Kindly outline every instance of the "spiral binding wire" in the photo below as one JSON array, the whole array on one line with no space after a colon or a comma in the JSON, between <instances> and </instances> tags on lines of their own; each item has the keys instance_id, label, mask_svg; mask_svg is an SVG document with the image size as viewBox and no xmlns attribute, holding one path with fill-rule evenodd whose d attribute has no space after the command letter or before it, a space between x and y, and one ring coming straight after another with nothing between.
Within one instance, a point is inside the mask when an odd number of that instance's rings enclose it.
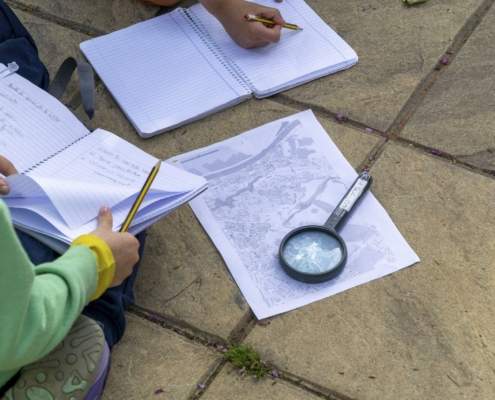
<instances>
[{"instance_id":1,"label":"spiral binding wire","mask_svg":"<svg viewBox=\"0 0 495 400\"><path fill-rule=\"evenodd\" d=\"M220 46L214 41L201 21L194 16L194 14L187 9L181 9L181 10L190 23L193 29L198 35L202 41L210 51L240 85L250 93L255 93L255 87L252 82L242 69L232 60L226 56Z\"/></svg>"},{"instance_id":2,"label":"spiral binding wire","mask_svg":"<svg viewBox=\"0 0 495 400\"><path fill-rule=\"evenodd\" d=\"M33 165L27 169L21 172L22 175L27 174L31 172L45 163L59 154L86 137L92 133L90 132L85 135L77 139L71 143L54 153L42 160Z\"/></svg>"}]
</instances>

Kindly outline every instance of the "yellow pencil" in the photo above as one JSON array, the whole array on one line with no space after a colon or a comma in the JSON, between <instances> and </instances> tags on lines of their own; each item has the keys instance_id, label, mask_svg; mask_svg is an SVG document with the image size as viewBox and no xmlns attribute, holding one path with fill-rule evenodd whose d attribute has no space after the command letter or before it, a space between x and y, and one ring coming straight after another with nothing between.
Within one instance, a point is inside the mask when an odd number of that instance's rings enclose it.
<instances>
[{"instance_id":1,"label":"yellow pencil","mask_svg":"<svg viewBox=\"0 0 495 400\"><path fill-rule=\"evenodd\" d=\"M269 19L262 18L252 14L248 14L245 18L249 21L261 22L262 24L273 26L278 24L274 21ZM290 23L286 23L281 26L284 28L292 30L301 31L304 29L295 24Z\"/></svg>"},{"instance_id":2,"label":"yellow pencil","mask_svg":"<svg viewBox=\"0 0 495 400\"><path fill-rule=\"evenodd\" d=\"M161 161L158 161L152 169L145 182L142 188L132 206L129 212L120 229L120 232L127 232L131 223L139 209L144 199L152 184L160 169Z\"/></svg>"}]
</instances>

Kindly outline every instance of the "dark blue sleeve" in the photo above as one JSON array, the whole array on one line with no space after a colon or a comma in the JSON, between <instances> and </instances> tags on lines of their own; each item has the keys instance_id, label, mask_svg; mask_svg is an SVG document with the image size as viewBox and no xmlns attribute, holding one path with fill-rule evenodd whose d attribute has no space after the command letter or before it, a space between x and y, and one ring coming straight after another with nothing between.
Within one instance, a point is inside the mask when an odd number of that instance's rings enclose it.
<instances>
[{"instance_id":1,"label":"dark blue sleeve","mask_svg":"<svg viewBox=\"0 0 495 400\"><path fill-rule=\"evenodd\" d=\"M3 0L0 0L0 62L5 64L14 61L20 66L18 73L36 85L47 90L49 83L49 76L45 67L38 56L38 51L33 39L29 33L16 16Z\"/></svg>"}]
</instances>

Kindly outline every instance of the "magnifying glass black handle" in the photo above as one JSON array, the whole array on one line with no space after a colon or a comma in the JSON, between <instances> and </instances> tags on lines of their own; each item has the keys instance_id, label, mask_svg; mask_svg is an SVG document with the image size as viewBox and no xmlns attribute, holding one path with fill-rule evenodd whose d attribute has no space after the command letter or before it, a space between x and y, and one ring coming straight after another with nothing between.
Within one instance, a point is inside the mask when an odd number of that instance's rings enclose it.
<instances>
[{"instance_id":1,"label":"magnifying glass black handle","mask_svg":"<svg viewBox=\"0 0 495 400\"><path fill-rule=\"evenodd\" d=\"M326 222L325 227L333 229L336 231L339 225L352 210L358 201L369 188L372 182L372 178L366 170L359 175Z\"/></svg>"}]
</instances>

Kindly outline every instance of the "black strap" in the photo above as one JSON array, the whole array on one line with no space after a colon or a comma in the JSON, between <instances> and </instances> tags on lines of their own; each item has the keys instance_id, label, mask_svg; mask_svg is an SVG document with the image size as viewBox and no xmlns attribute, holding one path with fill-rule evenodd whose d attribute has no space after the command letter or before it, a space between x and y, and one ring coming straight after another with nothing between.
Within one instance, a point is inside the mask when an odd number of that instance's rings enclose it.
<instances>
[{"instance_id":1,"label":"black strap","mask_svg":"<svg viewBox=\"0 0 495 400\"><path fill-rule=\"evenodd\" d=\"M82 61L78 61L72 57L68 57L60 66L48 90L50 94L59 99L62 97L72 76L75 69L77 68L79 78L80 92L83 108L90 119L93 118L95 110L95 82L93 68L87 63Z\"/></svg>"}]
</instances>

